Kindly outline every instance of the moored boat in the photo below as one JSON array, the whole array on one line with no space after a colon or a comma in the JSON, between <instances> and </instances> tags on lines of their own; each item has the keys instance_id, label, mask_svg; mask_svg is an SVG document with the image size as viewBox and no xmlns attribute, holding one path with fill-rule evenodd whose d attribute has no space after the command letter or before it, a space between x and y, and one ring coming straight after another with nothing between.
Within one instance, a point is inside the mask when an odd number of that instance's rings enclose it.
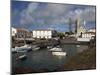
<instances>
[{"instance_id":1,"label":"moored boat","mask_svg":"<svg viewBox=\"0 0 100 75\"><path fill-rule=\"evenodd\" d=\"M28 45L26 45L19 47L15 47L15 51L20 52L26 52L32 50L32 47Z\"/></svg>"},{"instance_id":2,"label":"moored boat","mask_svg":"<svg viewBox=\"0 0 100 75\"><path fill-rule=\"evenodd\" d=\"M62 51L62 48L61 48L53 47L55 48L52 48L48 51Z\"/></svg>"},{"instance_id":3,"label":"moored boat","mask_svg":"<svg viewBox=\"0 0 100 75\"><path fill-rule=\"evenodd\" d=\"M13 53L17 53L17 52L14 47L13 49L12 47L11 52Z\"/></svg>"},{"instance_id":4,"label":"moored boat","mask_svg":"<svg viewBox=\"0 0 100 75\"><path fill-rule=\"evenodd\" d=\"M41 49L40 48L40 47L36 47L36 48L31 49L34 51Z\"/></svg>"},{"instance_id":5,"label":"moored boat","mask_svg":"<svg viewBox=\"0 0 100 75\"><path fill-rule=\"evenodd\" d=\"M25 60L27 57L25 54L20 56L16 59L19 60Z\"/></svg>"},{"instance_id":6,"label":"moored boat","mask_svg":"<svg viewBox=\"0 0 100 75\"><path fill-rule=\"evenodd\" d=\"M52 52L52 55L59 56L66 56L68 54L65 52Z\"/></svg>"},{"instance_id":7,"label":"moored boat","mask_svg":"<svg viewBox=\"0 0 100 75\"><path fill-rule=\"evenodd\" d=\"M48 49L54 48L51 46L47 46L47 50Z\"/></svg>"},{"instance_id":8,"label":"moored boat","mask_svg":"<svg viewBox=\"0 0 100 75\"><path fill-rule=\"evenodd\" d=\"M36 45L33 45L32 48L33 51L39 50L41 48Z\"/></svg>"},{"instance_id":9,"label":"moored boat","mask_svg":"<svg viewBox=\"0 0 100 75\"><path fill-rule=\"evenodd\" d=\"M76 47L80 47L80 45L76 45Z\"/></svg>"}]
</instances>

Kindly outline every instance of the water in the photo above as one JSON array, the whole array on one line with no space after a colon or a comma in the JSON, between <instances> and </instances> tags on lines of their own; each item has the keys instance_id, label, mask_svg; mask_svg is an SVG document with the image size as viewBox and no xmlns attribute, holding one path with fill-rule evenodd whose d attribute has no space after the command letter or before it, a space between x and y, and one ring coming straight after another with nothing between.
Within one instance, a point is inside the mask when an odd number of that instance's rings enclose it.
<instances>
[{"instance_id":1,"label":"water","mask_svg":"<svg viewBox=\"0 0 100 75\"><path fill-rule=\"evenodd\" d=\"M61 47L63 50L63 51L67 52L67 56L53 56L51 52L49 51L47 50L49 49L42 49L37 51L33 51L25 53L20 53L12 54L12 67L15 68L20 68L18 67L22 68L25 67L23 68L27 67L25 68L30 68L34 71L32 72L37 71L39 72L41 70L46 70L51 71L58 70L62 69L62 67L68 60L69 58L70 60L70 56L71 57L76 54L77 54L77 49L76 45L61 45ZM27 59L23 61L17 60L16 62L16 57L19 55L23 55L21 54L26 54L27 55Z\"/></svg>"}]
</instances>

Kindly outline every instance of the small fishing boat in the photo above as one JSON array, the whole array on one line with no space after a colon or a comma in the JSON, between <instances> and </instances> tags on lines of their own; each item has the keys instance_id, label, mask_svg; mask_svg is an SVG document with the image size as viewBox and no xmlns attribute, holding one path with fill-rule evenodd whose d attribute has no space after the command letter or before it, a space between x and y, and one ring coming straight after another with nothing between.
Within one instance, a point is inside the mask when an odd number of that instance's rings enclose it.
<instances>
[{"instance_id":1,"label":"small fishing boat","mask_svg":"<svg viewBox=\"0 0 100 75\"><path fill-rule=\"evenodd\" d=\"M51 46L47 46L47 50L48 49L54 48Z\"/></svg>"},{"instance_id":2,"label":"small fishing boat","mask_svg":"<svg viewBox=\"0 0 100 75\"><path fill-rule=\"evenodd\" d=\"M36 48L31 49L34 51L41 49L40 48L40 47L36 47Z\"/></svg>"},{"instance_id":3,"label":"small fishing boat","mask_svg":"<svg viewBox=\"0 0 100 75\"><path fill-rule=\"evenodd\" d=\"M27 45L26 45L19 47L15 47L15 51L20 52L26 52L32 50L31 46Z\"/></svg>"},{"instance_id":4,"label":"small fishing boat","mask_svg":"<svg viewBox=\"0 0 100 75\"><path fill-rule=\"evenodd\" d=\"M76 47L80 47L80 45L76 45Z\"/></svg>"},{"instance_id":5,"label":"small fishing boat","mask_svg":"<svg viewBox=\"0 0 100 75\"><path fill-rule=\"evenodd\" d=\"M17 53L17 52L14 47L13 49L12 47L11 52L13 53Z\"/></svg>"},{"instance_id":6,"label":"small fishing boat","mask_svg":"<svg viewBox=\"0 0 100 75\"><path fill-rule=\"evenodd\" d=\"M48 51L62 51L62 48L61 48L53 47L55 48L52 48Z\"/></svg>"},{"instance_id":7,"label":"small fishing boat","mask_svg":"<svg viewBox=\"0 0 100 75\"><path fill-rule=\"evenodd\" d=\"M33 45L32 48L33 51L39 50L41 48L36 45Z\"/></svg>"},{"instance_id":8,"label":"small fishing boat","mask_svg":"<svg viewBox=\"0 0 100 75\"><path fill-rule=\"evenodd\" d=\"M66 56L68 54L65 52L52 52L52 55L59 56Z\"/></svg>"},{"instance_id":9,"label":"small fishing boat","mask_svg":"<svg viewBox=\"0 0 100 75\"><path fill-rule=\"evenodd\" d=\"M28 52L27 50L18 50L17 52L21 53Z\"/></svg>"},{"instance_id":10,"label":"small fishing boat","mask_svg":"<svg viewBox=\"0 0 100 75\"><path fill-rule=\"evenodd\" d=\"M16 59L19 60L25 60L27 57L25 54L20 56Z\"/></svg>"}]
</instances>

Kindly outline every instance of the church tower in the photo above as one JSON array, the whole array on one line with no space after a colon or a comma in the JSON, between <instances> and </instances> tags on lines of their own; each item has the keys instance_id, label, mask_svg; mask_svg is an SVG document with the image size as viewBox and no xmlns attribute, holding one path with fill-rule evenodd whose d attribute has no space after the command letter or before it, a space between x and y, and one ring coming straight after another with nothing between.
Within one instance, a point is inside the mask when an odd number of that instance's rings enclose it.
<instances>
[{"instance_id":1,"label":"church tower","mask_svg":"<svg viewBox=\"0 0 100 75\"><path fill-rule=\"evenodd\" d=\"M81 18L78 18L75 23L75 32L77 35L78 36L82 35L81 34L86 32L86 30L84 26L81 22L83 22L79 19Z\"/></svg>"}]
</instances>

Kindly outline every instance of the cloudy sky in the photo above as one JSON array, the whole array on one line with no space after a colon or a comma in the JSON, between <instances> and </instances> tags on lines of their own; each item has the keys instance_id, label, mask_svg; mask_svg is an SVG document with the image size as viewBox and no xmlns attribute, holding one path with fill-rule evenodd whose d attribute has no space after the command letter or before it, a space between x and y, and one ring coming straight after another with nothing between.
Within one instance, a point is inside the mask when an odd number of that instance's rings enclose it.
<instances>
[{"instance_id":1,"label":"cloudy sky","mask_svg":"<svg viewBox=\"0 0 100 75\"><path fill-rule=\"evenodd\" d=\"M62 4L46 3L33 2L19 1L12 1L11 6L11 26L15 27L20 28L20 27L30 29L30 30L37 29L54 29L58 31L69 31L69 24L68 22L70 17L72 19L73 27L74 30L74 21L79 18L80 18L82 25L85 20L85 25L86 29L94 28L95 26L95 21L96 23L95 17L96 9L95 11L95 6L77 5L66 4Z\"/></svg>"}]
</instances>

